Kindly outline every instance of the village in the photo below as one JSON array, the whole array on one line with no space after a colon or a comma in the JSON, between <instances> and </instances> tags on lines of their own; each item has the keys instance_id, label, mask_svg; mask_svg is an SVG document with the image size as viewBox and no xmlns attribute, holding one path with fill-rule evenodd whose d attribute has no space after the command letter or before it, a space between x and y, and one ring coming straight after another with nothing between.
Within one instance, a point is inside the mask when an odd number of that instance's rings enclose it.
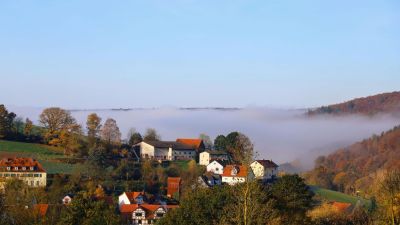
<instances>
[{"instance_id":1,"label":"village","mask_svg":"<svg viewBox=\"0 0 400 225\"><path fill-rule=\"evenodd\" d=\"M216 186L230 185L231 186L249 181L257 180L260 184L265 185L271 184L277 179L278 173L278 165L271 160L259 159L251 161L247 166L242 163L233 162L231 154L226 150L216 149L207 149L202 139L194 138L179 138L174 141L160 141L156 140L148 141L142 141L132 146L131 151L133 156L131 160L141 163L144 162L151 162L163 164L178 161L195 161L198 166L204 168L204 173L197 177L197 181L192 184L193 188L212 188ZM91 196L91 199L95 201L102 201L117 210L124 224L153 224L158 220L166 215L170 211L179 207L179 197L181 194L182 179L178 176L173 177L171 176L167 178L167 183L163 195L149 195L145 189L126 191L118 195L115 193L109 193L105 195L101 185L97 185L96 192L104 193ZM32 188L46 188L48 181L48 177L46 171L38 160L31 158L5 158L0 160L0 188L11 179L15 179L23 181L26 185ZM39 216L44 218L51 207L67 207L74 202L75 193L65 193L65 196L59 200L59 204L48 204L44 202L38 202L30 206L26 206L26 210L31 210Z\"/></svg>"}]
</instances>

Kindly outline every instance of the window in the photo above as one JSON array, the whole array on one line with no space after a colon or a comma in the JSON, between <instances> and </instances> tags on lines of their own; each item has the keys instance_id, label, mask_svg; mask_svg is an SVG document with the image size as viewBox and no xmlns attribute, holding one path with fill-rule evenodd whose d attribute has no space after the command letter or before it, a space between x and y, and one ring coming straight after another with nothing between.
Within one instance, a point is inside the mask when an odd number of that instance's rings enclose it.
<instances>
[{"instance_id":1,"label":"window","mask_svg":"<svg viewBox=\"0 0 400 225\"><path fill-rule=\"evenodd\" d=\"M39 174L34 174L34 177L39 177Z\"/></svg>"},{"instance_id":2,"label":"window","mask_svg":"<svg viewBox=\"0 0 400 225\"><path fill-rule=\"evenodd\" d=\"M34 186L34 181L31 181L31 184L29 185Z\"/></svg>"},{"instance_id":3,"label":"window","mask_svg":"<svg viewBox=\"0 0 400 225\"><path fill-rule=\"evenodd\" d=\"M17 171L18 171L18 167L14 167L14 170Z\"/></svg>"},{"instance_id":4,"label":"window","mask_svg":"<svg viewBox=\"0 0 400 225\"><path fill-rule=\"evenodd\" d=\"M30 170L33 171L34 169L34 167L30 167Z\"/></svg>"},{"instance_id":5,"label":"window","mask_svg":"<svg viewBox=\"0 0 400 225\"><path fill-rule=\"evenodd\" d=\"M156 216L159 217L163 217L164 215L164 213L156 213Z\"/></svg>"},{"instance_id":6,"label":"window","mask_svg":"<svg viewBox=\"0 0 400 225\"><path fill-rule=\"evenodd\" d=\"M135 213L135 216L138 217L142 217L142 213Z\"/></svg>"},{"instance_id":7,"label":"window","mask_svg":"<svg viewBox=\"0 0 400 225\"><path fill-rule=\"evenodd\" d=\"M11 174L11 177L16 177L16 174Z\"/></svg>"},{"instance_id":8,"label":"window","mask_svg":"<svg viewBox=\"0 0 400 225\"><path fill-rule=\"evenodd\" d=\"M22 171L23 169L25 172L26 168L27 167L22 167Z\"/></svg>"},{"instance_id":9,"label":"window","mask_svg":"<svg viewBox=\"0 0 400 225\"><path fill-rule=\"evenodd\" d=\"M10 171L11 169L11 167L7 167L7 170Z\"/></svg>"},{"instance_id":10,"label":"window","mask_svg":"<svg viewBox=\"0 0 400 225\"><path fill-rule=\"evenodd\" d=\"M39 186L39 181L36 181L36 186Z\"/></svg>"}]
</instances>

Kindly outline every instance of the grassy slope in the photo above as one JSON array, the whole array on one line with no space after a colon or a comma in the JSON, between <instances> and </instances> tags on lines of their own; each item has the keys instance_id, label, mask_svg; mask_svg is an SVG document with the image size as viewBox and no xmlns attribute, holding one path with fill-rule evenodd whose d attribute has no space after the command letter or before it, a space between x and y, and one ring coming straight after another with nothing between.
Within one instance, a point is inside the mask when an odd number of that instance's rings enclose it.
<instances>
[{"instance_id":1,"label":"grassy slope","mask_svg":"<svg viewBox=\"0 0 400 225\"><path fill-rule=\"evenodd\" d=\"M349 195L339 192L318 187L319 186L310 186L311 190L317 195L319 196L323 199L329 201L343 202L347 203L356 204L358 200L362 200L360 201L367 207L369 207L371 203L369 200L367 200L353 196Z\"/></svg>"},{"instance_id":2,"label":"grassy slope","mask_svg":"<svg viewBox=\"0 0 400 225\"><path fill-rule=\"evenodd\" d=\"M45 145L40 144L17 142L0 140L0 158L5 157L10 157L14 156L19 157L31 157L36 159L40 161L45 169L46 169L48 173L52 174L59 173L71 173L75 166L75 165L71 164L58 162L56 159L61 158L67 158L63 153L62 149Z\"/></svg>"}]
</instances>

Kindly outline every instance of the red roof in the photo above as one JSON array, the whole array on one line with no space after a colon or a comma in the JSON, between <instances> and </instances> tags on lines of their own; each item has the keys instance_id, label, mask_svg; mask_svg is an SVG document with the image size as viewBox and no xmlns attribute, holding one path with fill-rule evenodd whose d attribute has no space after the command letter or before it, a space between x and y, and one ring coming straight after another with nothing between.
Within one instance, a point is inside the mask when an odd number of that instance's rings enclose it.
<instances>
[{"instance_id":1,"label":"red roof","mask_svg":"<svg viewBox=\"0 0 400 225\"><path fill-rule=\"evenodd\" d=\"M177 142L191 146L192 146L197 149L201 147L202 141L202 139L195 139L183 138L179 138L175 141Z\"/></svg>"},{"instance_id":2,"label":"red roof","mask_svg":"<svg viewBox=\"0 0 400 225\"><path fill-rule=\"evenodd\" d=\"M8 171L6 167L10 167L10 171L17 172L46 172L43 168L41 164L36 160L31 158L5 158L1 160L0 161L0 171ZM33 170L30 170L30 167L33 167ZM23 167L25 167L25 170L23 170Z\"/></svg>"},{"instance_id":3,"label":"red roof","mask_svg":"<svg viewBox=\"0 0 400 225\"><path fill-rule=\"evenodd\" d=\"M246 166L232 165L227 165L225 168L223 173L222 176L229 177L247 177L248 175L248 170ZM234 168L238 169L238 173L236 175L232 175L232 171Z\"/></svg>"},{"instance_id":4,"label":"red roof","mask_svg":"<svg viewBox=\"0 0 400 225\"><path fill-rule=\"evenodd\" d=\"M145 211L147 216L145 217L148 219L152 218L154 217L154 213L160 208L164 208L165 210L179 207L180 206L174 205L169 205L151 204L125 204L127 205L122 205L120 209L121 214L130 214L132 213L139 208Z\"/></svg>"},{"instance_id":5,"label":"red roof","mask_svg":"<svg viewBox=\"0 0 400 225\"><path fill-rule=\"evenodd\" d=\"M335 208L339 211L342 212L346 211L351 205L351 203L334 202L333 202L332 205Z\"/></svg>"},{"instance_id":6,"label":"red roof","mask_svg":"<svg viewBox=\"0 0 400 225\"><path fill-rule=\"evenodd\" d=\"M141 195L144 195L144 192L125 192L125 193L130 201L132 202L135 201L136 198Z\"/></svg>"},{"instance_id":7,"label":"red roof","mask_svg":"<svg viewBox=\"0 0 400 225\"><path fill-rule=\"evenodd\" d=\"M35 204L37 205L33 205L33 210L34 208L35 213L37 213L41 216L44 217L46 215L48 208L48 204Z\"/></svg>"},{"instance_id":8,"label":"red roof","mask_svg":"<svg viewBox=\"0 0 400 225\"><path fill-rule=\"evenodd\" d=\"M172 197L174 197L174 194L180 192L181 178L179 177L168 177L167 182L167 196Z\"/></svg>"}]
</instances>

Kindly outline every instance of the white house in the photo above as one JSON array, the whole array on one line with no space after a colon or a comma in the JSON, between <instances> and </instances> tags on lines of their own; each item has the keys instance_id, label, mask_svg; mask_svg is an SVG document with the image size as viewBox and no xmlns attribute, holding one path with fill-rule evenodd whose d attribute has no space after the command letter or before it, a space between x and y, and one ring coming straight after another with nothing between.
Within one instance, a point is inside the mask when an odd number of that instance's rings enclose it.
<instances>
[{"instance_id":1,"label":"white house","mask_svg":"<svg viewBox=\"0 0 400 225\"><path fill-rule=\"evenodd\" d=\"M134 147L139 149L139 154L141 159L164 160L189 160L196 159L196 150L193 146L174 141L144 141L139 143Z\"/></svg>"},{"instance_id":2,"label":"white house","mask_svg":"<svg viewBox=\"0 0 400 225\"><path fill-rule=\"evenodd\" d=\"M251 167L254 174L257 179L268 180L272 179L276 177L278 172L278 165L276 164L271 160L256 160L249 166Z\"/></svg>"},{"instance_id":3,"label":"white house","mask_svg":"<svg viewBox=\"0 0 400 225\"><path fill-rule=\"evenodd\" d=\"M216 174L222 175L225 167L227 163L227 161L217 160L213 160L212 162L207 165L207 172L210 172Z\"/></svg>"},{"instance_id":4,"label":"white house","mask_svg":"<svg viewBox=\"0 0 400 225\"><path fill-rule=\"evenodd\" d=\"M243 183L247 181L248 180L252 180L254 177L254 173L245 166L233 165L227 165L224 169L224 171L222 175L222 182L230 185L234 185L238 183Z\"/></svg>"},{"instance_id":5,"label":"white house","mask_svg":"<svg viewBox=\"0 0 400 225\"><path fill-rule=\"evenodd\" d=\"M199 164L202 165L206 166L210 164L213 160L228 160L229 158L227 152L223 151L212 151L208 150L201 153L200 152L199 160Z\"/></svg>"},{"instance_id":6,"label":"white house","mask_svg":"<svg viewBox=\"0 0 400 225\"><path fill-rule=\"evenodd\" d=\"M145 196L144 192L125 192L119 196L118 200L118 204L121 208L122 205L128 204L143 204L145 201Z\"/></svg>"}]
</instances>

